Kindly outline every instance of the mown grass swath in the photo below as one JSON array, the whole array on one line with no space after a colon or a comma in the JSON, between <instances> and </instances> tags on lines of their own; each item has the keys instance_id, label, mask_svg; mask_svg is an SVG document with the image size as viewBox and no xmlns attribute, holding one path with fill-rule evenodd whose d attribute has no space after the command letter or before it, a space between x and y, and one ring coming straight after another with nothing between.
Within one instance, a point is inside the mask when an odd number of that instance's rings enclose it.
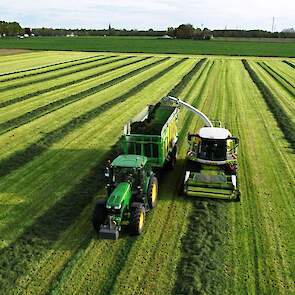
<instances>
[{"instance_id":1,"label":"mown grass swath","mask_svg":"<svg viewBox=\"0 0 295 295\"><path fill-rule=\"evenodd\" d=\"M113 57L115 57L115 55L111 56L107 56L99 55L98 56L85 58L66 62L62 63L58 63L50 66L47 66L39 68L32 70L25 70L18 72L17 72L10 74L10 75L18 73L22 73L24 71L29 73L23 75L10 77L3 79L1 79L1 82L6 82L30 77L35 76L42 74L46 74L52 72L69 68L76 66L78 66L95 62L100 60L104 60ZM41 72L40 69L45 69ZM69 63L73 63L69 65L68 66ZM59 65L63 65L61 66L59 68Z\"/></svg>"},{"instance_id":2,"label":"mown grass swath","mask_svg":"<svg viewBox=\"0 0 295 295\"><path fill-rule=\"evenodd\" d=\"M198 294L202 291L209 293L213 291L209 287L215 284L208 283L215 277L215 282L220 279L218 272L218 262L215 258L215 252L217 245L222 241L222 232L225 230L223 226L224 211L222 207L222 201L210 200L201 200L186 197L186 201L192 203L193 207L189 220L189 225L186 233L181 242L182 246L182 256L177 266L177 279L174 288L174 293L179 294ZM184 122L180 137L180 146L183 145L187 134L190 130L194 114L189 113ZM206 82L200 88L199 96L193 100L192 105L198 106L201 97L202 97ZM213 70L214 61L208 70L207 75Z\"/></svg>"},{"instance_id":3,"label":"mown grass swath","mask_svg":"<svg viewBox=\"0 0 295 295\"><path fill-rule=\"evenodd\" d=\"M62 138L66 135L70 133L73 129L78 128L109 109L118 103L126 101L129 97L135 94L151 83L159 78L163 75L171 70L187 59L185 58L177 60L178 61L152 76L136 86L132 88L126 93L111 100L73 119L64 125L59 128L52 131L48 133L36 142L30 145L23 150L18 151L12 155L8 158L1 161L0 164L0 176L7 175L14 170L22 166L30 161L35 157L39 155L54 143Z\"/></svg>"},{"instance_id":4,"label":"mown grass swath","mask_svg":"<svg viewBox=\"0 0 295 295\"><path fill-rule=\"evenodd\" d=\"M28 72L42 69L46 69L47 68L56 66L69 63L81 61L89 59L92 59L103 55L96 55L94 56L77 59L72 60L63 62L55 63L48 65L36 67L28 69L16 71L5 73L0 74L0 77L5 76L7 76L20 73ZM1 81L3 81L2 79Z\"/></svg>"},{"instance_id":5,"label":"mown grass swath","mask_svg":"<svg viewBox=\"0 0 295 295\"><path fill-rule=\"evenodd\" d=\"M282 62L288 65L294 69L295 69L295 65L292 63L286 60L283 60Z\"/></svg>"},{"instance_id":6,"label":"mown grass swath","mask_svg":"<svg viewBox=\"0 0 295 295\"><path fill-rule=\"evenodd\" d=\"M129 78L138 74L141 72L146 70L163 62L170 58L166 57L158 60L150 64L139 67L135 70L116 78L85 90L69 96L59 100L45 105L35 109L33 111L29 112L0 124L0 134L10 131L20 126L38 118L46 114L48 114L54 111L72 103L87 97L90 95L97 93L118 83ZM143 59L134 61L128 64L121 65L116 68L117 69L148 59L147 57ZM99 76L115 70L114 68L95 74L91 77ZM90 76L83 78L79 80L86 81ZM71 84L75 84L73 81Z\"/></svg>"},{"instance_id":7,"label":"mown grass swath","mask_svg":"<svg viewBox=\"0 0 295 295\"><path fill-rule=\"evenodd\" d=\"M119 57L116 59L110 59L116 56L107 56L109 57L99 58L95 60L87 61L88 65L90 63L100 62L102 60L108 60L102 63L99 63L99 65L91 65L89 66L76 69L75 67L77 66L76 64L68 66L69 68L73 68L74 69L64 73L65 72L59 73L58 72L61 69L55 69L51 71L56 72L58 73L56 75L52 75L44 77L31 81L26 81L17 83L12 85L4 86L0 88L0 92L3 91L7 91L13 89L17 87L22 87L30 85L37 83L44 82L67 76L72 74L77 73L97 67L103 66L111 63L115 61L119 61L127 59L134 57L132 56Z\"/></svg>"},{"instance_id":8,"label":"mown grass swath","mask_svg":"<svg viewBox=\"0 0 295 295\"><path fill-rule=\"evenodd\" d=\"M279 82L282 87L292 96L294 96L295 92L294 86L284 77L264 62L257 62L258 65L262 68L273 78L278 82Z\"/></svg>"},{"instance_id":9,"label":"mown grass swath","mask_svg":"<svg viewBox=\"0 0 295 295\"><path fill-rule=\"evenodd\" d=\"M193 77L199 70L203 64L206 60L206 58L202 58L196 65L183 77L182 82L183 83L178 83L169 93L168 95L175 96L176 96L181 93L181 92L187 85Z\"/></svg>"},{"instance_id":10,"label":"mown grass swath","mask_svg":"<svg viewBox=\"0 0 295 295\"><path fill-rule=\"evenodd\" d=\"M107 155L99 159L89 173L62 198L55 203L47 212L40 217L14 242L9 246L0 250L0 288L4 291L14 289L16 279L27 271L32 261L38 261L57 239L62 232L75 222L76 218L103 187L103 165L106 159L115 157L120 150L117 142ZM126 101L129 97L135 94L142 89L185 61L185 59L181 59L141 83L137 86L131 89L127 93L96 109L96 113L90 112L73 120L59 129L50 134L46 135L43 141L44 146L38 150L36 146L36 152L44 151L52 144L62 138L74 129L80 127L84 124L103 112L120 102ZM128 240L128 248L124 247L118 257L117 262L115 267L124 262L134 241ZM86 235L85 240L90 241L91 237Z\"/></svg>"},{"instance_id":11,"label":"mown grass swath","mask_svg":"<svg viewBox=\"0 0 295 295\"><path fill-rule=\"evenodd\" d=\"M112 62L115 64L115 67L92 74L82 78L71 80L71 81L56 85L48 88L44 88L40 90L33 92L29 93L25 95L8 100L1 103L0 104L0 108L3 108L10 105L26 100L38 95L42 95L42 94L61 89L78 83L83 82L88 80L108 73L117 70L126 66L134 64L145 60L151 58L150 55L149 57L145 57L138 60L133 61L125 63L126 64L116 66L116 62L121 60L116 60ZM100 65L95 67L99 68L104 65Z\"/></svg>"},{"instance_id":12,"label":"mown grass swath","mask_svg":"<svg viewBox=\"0 0 295 295\"><path fill-rule=\"evenodd\" d=\"M247 60L243 59L242 61L245 68L249 74L252 80L256 85L267 104L269 108L273 114L276 120L278 125L282 131L285 137L290 144L291 148L295 151L295 125L288 117L283 109L280 105L277 99L257 75L251 67L247 61Z\"/></svg>"}]
</instances>

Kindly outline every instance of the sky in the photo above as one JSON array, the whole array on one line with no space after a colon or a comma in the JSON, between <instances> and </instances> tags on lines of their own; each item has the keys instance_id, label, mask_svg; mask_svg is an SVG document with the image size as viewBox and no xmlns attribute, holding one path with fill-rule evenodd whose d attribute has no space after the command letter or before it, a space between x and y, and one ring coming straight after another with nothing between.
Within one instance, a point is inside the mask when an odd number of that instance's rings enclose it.
<instances>
[{"instance_id":1,"label":"sky","mask_svg":"<svg viewBox=\"0 0 295 295\"><path fill-rule=\"evenodd\" d=\"M0 20L11 21L16 21L20 23L22 27L84 28L91 29L98 29L107 28L110 22L112 27L120 29L122 28L131 29L148 29L150 28L164 30L171 26L176 27L183 23L190 23L195 27L206 27L210 29L258 29L271 30L273 17L275 17L275 30L280 31L285 28L295 27L295 0L225 0L221 1L215 0L200 1L196 0L151 0L147 1L141 0L127 0L123 1L115 0L107 0L105 1L95 0L9 0L0 0Z\"/></svg>"}]
</instances>

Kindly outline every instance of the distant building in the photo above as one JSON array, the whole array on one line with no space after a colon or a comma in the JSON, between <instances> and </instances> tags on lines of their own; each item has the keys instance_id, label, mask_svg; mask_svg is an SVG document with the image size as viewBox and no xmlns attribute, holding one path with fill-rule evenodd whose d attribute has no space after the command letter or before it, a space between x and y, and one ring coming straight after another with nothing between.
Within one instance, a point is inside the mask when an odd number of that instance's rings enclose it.
<instances>
[{"instance_id":1,"label":"distant building","mask_svg":"<svg viewBox=\"0 0 295 295\"><path fill-rule=\"evenodd\" d=\"M24 35L26 35L31 36L32 34L33 33L31 28L24 28Z\"/></svg>"}]
</instances>

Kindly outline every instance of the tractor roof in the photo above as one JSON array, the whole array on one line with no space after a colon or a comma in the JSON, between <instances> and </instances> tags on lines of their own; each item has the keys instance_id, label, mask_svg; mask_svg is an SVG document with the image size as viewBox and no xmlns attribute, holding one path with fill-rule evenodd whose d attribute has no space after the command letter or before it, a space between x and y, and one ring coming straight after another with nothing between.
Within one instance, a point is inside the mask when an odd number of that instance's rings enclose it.
<instances>
[{"instance_id":1,"label":"tractor roof","mask_svg":"<svg viewBox=\"0 0 295 295\"><path fill-rule=\"evenodd\" d=\"M138 155L120 155L112 162L112 166L119 167L138 168L145 166L145 165L147 161L147 157Z\"/></svg>"},{"instance_id":2,"label":"tractor roof","mask_svg":"<svg viewBox=\"0 0 295 295\"><path fill-rule=\"evenodd\" d=\"M226 129L225 128L209 127L204 127L199 130L199 135L201 138L212 139L225 139L231 136L230 132Z\"/></svg>"}]
</instances>

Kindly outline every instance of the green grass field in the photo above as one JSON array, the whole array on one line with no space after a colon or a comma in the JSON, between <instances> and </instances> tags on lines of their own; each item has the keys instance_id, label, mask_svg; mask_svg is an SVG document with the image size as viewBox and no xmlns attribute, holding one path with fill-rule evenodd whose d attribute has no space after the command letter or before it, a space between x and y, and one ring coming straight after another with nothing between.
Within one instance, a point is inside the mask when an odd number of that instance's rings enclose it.
<instances>
[{"instance_id":1,"label":"green grass field","mask_svg":"<svg viewBox=\"0 0 295 295\"><path fill-rule=\"evenodd\" d=\"M39 37L35 38L20 39L14 38L0 39L0 48L14 48L45 50L71 50L94 51L124 52L131 53L163 53L190 54L227 55L250 56L270 56L295 57L295 40L292 42L286 42L248 41L228 41L212 40L208 41L186 40L163 40L155 38L125 37L77 37L73 38L59 37Z\"/></svg>"},{"instance_id":2,"label":"green grass field","mask_svg":"<svg viewBox=\"0 0 295 295\"><path fill-rule=\"evenodd\" d=\"M0 289L2 294L221 294L295 294L295 224L294 220L295 172L295 126L294 59L250 58L238 58L137 54L65 52L46 51L25 53L0 57ZM104 196L103 166L106 160L113 157L118 151L117 143L125 123L150 103L155 103L169 93L175 95L199 108L212 118L219 118L240 140L238 161L241 189L241 202L233 202L187 198L178 194L187 146L186 137L188 132L198 131L201 121L185 110L181 111L179 121L180 134L179 153L176 170L160 175L160 190L158 206L148 215L144 234L136 238L124 233L118 241L100 240L93 231L90 220L95 200Z\"/></svg>"}]
</instances>

